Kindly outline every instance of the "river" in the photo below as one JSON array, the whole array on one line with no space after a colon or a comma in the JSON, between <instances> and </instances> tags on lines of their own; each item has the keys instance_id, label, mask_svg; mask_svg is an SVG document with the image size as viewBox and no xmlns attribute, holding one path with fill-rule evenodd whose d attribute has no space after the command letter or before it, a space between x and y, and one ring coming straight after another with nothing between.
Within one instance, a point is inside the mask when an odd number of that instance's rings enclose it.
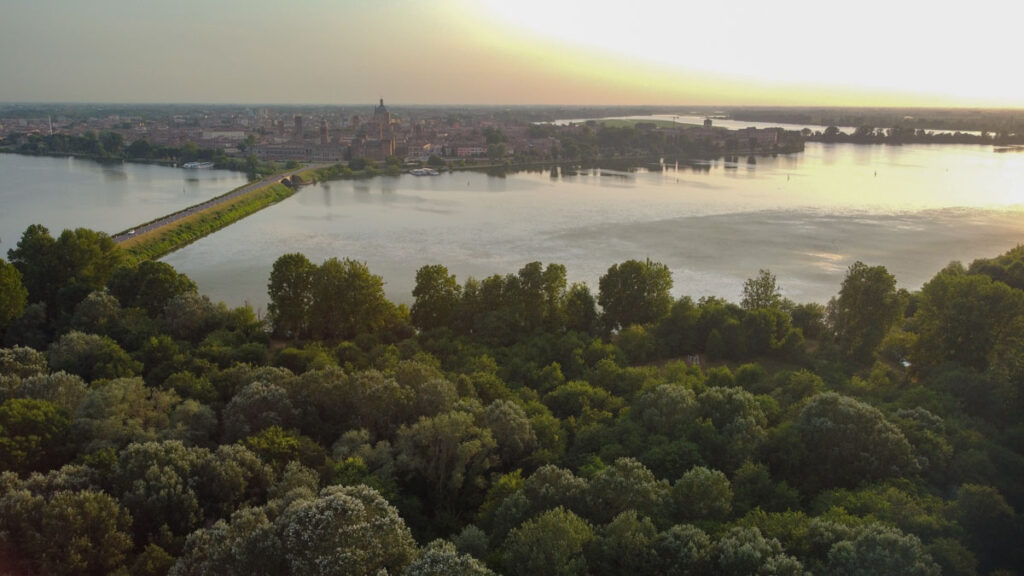
<instances>
[{"instance_id":1,"label":"river","mask_svg":"<svg viewBox=\"0 0 1024 576\"><path fill-rule=\"evenodd\" d=\"M716 162L668 167L663 171L565 170L514 173L503 177L461 171L432 177L403 176L326 183L304 188L293 197L166 257L165 261L192 277L213 299L265 309L267 281L274 259L287 252L302 252L317 264L330 257L361 259L385 279L385 290L393 301L410 303L416 269L425 264L442 263L460 278L510 273L533 260L566 264L570 281L584 281L596 291L597 280L611 264L633 258L663 261L673 271L675 295L721 296L738 302L744 281L767 267L776 274L784 295L796 301L825 302L836 293L848 266L858 260L887 267L904 287L914 291L951 260L966 262L1004 252L1024 240L1024 154L995 154L990 147L951 145L867 146L809 143L802 154L757 158L757 164Z\"/></svg>"},{"instance_id":2,"label":"river","mask_svg":"<svg viewBox=\"0 0 1024 576\"><path fill-rule=\"evenodd\" d=\"M766 267L776 274L784 295L795 300L825 302L836 293L848 266L857 260L888 267L903 288L916 289L951 260L969 261L1002 253L1024 240L1024 153L995 154L990 147L959 145L868 146L808 143L804 153L755 159L757 164L716 162L666 167L663 171L573 170L521 172L499 177L465 171L430 177L403 176L331 182L304 188L290 198L165 257L165 261L195 279L204 293L235 306L246 302L265 310L267 281L274 259L287 252L303 252L316 263L332 257L359 259L384 278L390 299L409 304L416 271L423 264L444 263L462 282L467 277L511 273L533 260L566 264L570 281L583 281L596 290L598 279L611 264L632 258L663 261L673 271L675 295L721 296L738 302L744 281ZM44 223L55 236L61 229L82 226L113 233L217 195L244 183L244 175L218 170L187 171L167 167L129 164L103 165L83 160L0 155L0 248L6 254L29 223Z\"/></svg>"},{"instance_id":3,"label":"river","mask_svg":"<svg viewBox=\"0 0 1024 576\"><path fill-rule=\"evenodd\" d=\"M29 224L44 224L55 237L64 229L85 227L113 234L224 193L248 182L244 174L222 170L191 170L155 165L124 163L102 164L94 161L67 157L39 157L0 153L0 254L6 259L6 252L13 247Z\"/></svg>"}]
</instances>

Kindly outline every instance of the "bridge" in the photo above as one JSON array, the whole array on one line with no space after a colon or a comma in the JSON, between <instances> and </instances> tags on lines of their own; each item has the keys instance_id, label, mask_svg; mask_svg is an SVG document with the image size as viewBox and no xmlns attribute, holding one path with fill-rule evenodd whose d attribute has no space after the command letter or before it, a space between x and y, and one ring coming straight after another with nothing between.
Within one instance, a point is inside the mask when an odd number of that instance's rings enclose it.
<instances>
[{"instance_id":1,"label":"bridge","mask_svg":"<svg viewBox=\"0 0 1024 576\"><path fill-rule=\"evenodd\" d=\"M302 171L319 167L311 164L288 172L275 174L204 202L192 206L112 236L113 241L119 244L133 238L167 226L187 217L213 208L276 183L280 183Z\"/></svg>"}]
</instances>

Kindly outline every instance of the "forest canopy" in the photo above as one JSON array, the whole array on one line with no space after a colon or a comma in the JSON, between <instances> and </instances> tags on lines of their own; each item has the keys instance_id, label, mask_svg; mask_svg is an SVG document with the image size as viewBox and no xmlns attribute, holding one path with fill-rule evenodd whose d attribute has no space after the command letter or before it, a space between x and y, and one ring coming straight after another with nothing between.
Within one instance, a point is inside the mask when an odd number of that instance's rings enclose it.
<instances>
[{"instance_id":1,"label":"forest canopy","mask_svg":"<svg viewBox=\"0 0 1024 576\"><path fill-rule=\"evenodd\" d=\"M269 315L209 301L186 276L161 262L130 262L105 234L79 229L52 235L39 225L29 227L0 271L0 574L595 574L1018 574L1024 564L1024 421L1024 248L965 265L953 262L915 292L904 290L883 266L854 262L829 305L792 302L771 270L752 270L740 302L672 295L673 273L660 262L633 260L612 264L596 288L568 282L565 264L532 262L506 274L460 280L439 263L420 268L410 308L387 301L380 277L358 260L336 257L317 264L299 253L281 255L268 278Z\"/></svg>"}]
</instances>

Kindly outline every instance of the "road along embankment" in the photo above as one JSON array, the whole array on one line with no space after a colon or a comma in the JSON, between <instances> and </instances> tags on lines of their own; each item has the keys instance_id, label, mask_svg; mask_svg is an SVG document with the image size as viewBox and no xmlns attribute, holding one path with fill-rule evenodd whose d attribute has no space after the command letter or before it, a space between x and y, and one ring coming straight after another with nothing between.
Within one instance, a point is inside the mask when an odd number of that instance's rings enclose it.
<instances>
[{"instance_id":1,"label":"road along embankment","mask_svg":"<svg viewBox=\"0 0 1024 576\"><path fill-rule=\"evenodd\" d=\"M121 246L131 258L139 261L159 258L223 228L247 216L293 195L298 187L310 181L315 168L308 167L265 178L260 181L244 186L212 199L114 235L113 240Z\"/></svg>"}]
</instances>

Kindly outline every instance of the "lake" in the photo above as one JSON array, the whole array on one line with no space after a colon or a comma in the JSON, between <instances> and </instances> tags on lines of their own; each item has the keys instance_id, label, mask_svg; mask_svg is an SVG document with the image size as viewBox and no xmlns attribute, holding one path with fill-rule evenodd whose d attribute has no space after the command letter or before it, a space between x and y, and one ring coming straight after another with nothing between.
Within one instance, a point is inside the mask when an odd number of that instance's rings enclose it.
<instances>
[{"instance_id":1,"label":"lake","mask_svg":"<svg viewBox=\"0 0 1024 576\"><path fill-rule=\"evenodd\" d=\"M386 292L393 301L410 303L416 269L425 264L442 263L463 282L467 276L513 273L532 260L565 264L570 281L584 281L596 291L597 281L610 265L631 258L663 261L673 271L675 295L720 296L738 302L744 280L769 267L777 276L784 295L799 302L825 302L837 292L848 266L858 260L887 267L905 288L915 290L953 259L966 262L1004 252L1024 240L1024 154L995 154L990 147L951 145L868 146L809 143L802 154L757 158L756 164L717 161L694 165L672 165L661 171L565 170L514 173L503 177L469 172L448 173L432 177L403 176L331 182L304 188L294 196L164 258L196 281L204 293L235 306L244 302L266 309L266 284L274 259L287 252L302 252L317 264L330 257L358 259L384 278Z\"/></svg>"},{"instance_id":2,"label":"lake","mask_svg":"<svg viewBox=\"0 0 1024 576\"><path fill-rule=\"evenodd\" d=\"M94 161L67 157L39 157L0 153L0 254L6 259L7 250L15 247L25 229L31 224L44 224L55 238L64 229L85 227L113 234L224 193L248 182L244 174L222 170L187 170L165 166L125 163L103 164Z\"/></svg>"}]
</instances>

